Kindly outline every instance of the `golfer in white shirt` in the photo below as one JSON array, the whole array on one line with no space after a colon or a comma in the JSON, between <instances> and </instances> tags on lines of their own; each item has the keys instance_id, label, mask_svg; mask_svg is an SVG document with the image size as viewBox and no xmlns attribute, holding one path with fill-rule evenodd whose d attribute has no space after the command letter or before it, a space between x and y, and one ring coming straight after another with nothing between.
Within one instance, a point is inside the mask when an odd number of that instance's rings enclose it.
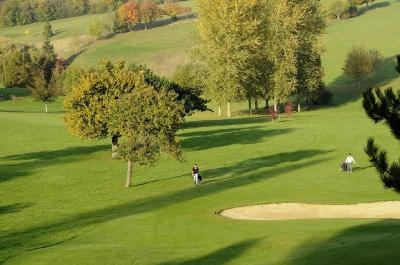
<instances>
[{"instance_id":1,"label":"golfer in white shirt","mask_svg":"<svg viewBox=\"0 0 400 265\"><path fill-rule=\"evenodd\" d=\"M345 162L347 167L347 171L350 172L352 172L352 166L353 162L354 164L356 163L353 157L352 156L350 152L349 154L346 158Z\"/></svg>"}]
</instances>

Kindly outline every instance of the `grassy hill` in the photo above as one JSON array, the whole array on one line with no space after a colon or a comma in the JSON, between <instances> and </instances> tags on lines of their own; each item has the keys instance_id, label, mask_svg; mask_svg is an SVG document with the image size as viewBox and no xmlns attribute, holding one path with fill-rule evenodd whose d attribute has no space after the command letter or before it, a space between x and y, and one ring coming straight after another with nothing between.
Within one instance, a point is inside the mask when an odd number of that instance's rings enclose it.
<instances>
[{"instance_id":1,"label":"grassy hill","mask_svg":"<svg viewBox=\"0 0 400 265\"><path fill-rule=\"evenodd\" d=\"M344 57L353 44L381 50L386 59L378 73L363 82L365 86L383 84L400 87L398 75L394 71L394 54L399 52L398 40L399 30L395 23L400 7L400 1L390 0L388 6L372 10L355 19L335 22L328 28L325 38L327 51L323 59L328 87L335 92L337 106L295 114L291 120L284 118L274 123L268 122L264 116L237 116L232 119L217 119L213 113L196 114L188 119L180 133L186 162L181 164L165 156L157 166L149 168L134 167L134 187L128 190L123 188L126 166L123 162L110 160L110 141L85 141L71 137L63 123L62 98L50 106L51 113L45 114L41 103L33 101L22 89L17 91L23 98L0 103L1 138L0 151L0 263L7 264L149 264L170 265L232 264L341 265L397 265L399 259L400 221L366 219L342 220L274 221L238 221L224 218L214 213L222 209L243 205L273 202L348 203L399 200L399 195L383 188L363 151L366 140L371 135L390 152L391 159L395 159L400 150L398 143L383 125L375 125L367 119L361 107L360 96L352 81L342 76ZM95 62L94 57L104 54L110 55L133 51L132 61L139 58L151 65L153 54L171 51L178 53L191 46L170 39L185 39L193 34L191 23L181 23L147 31L123 34L93 45L78 57L74 63ZM352 152L357 162L355 172L351 174L338 172L338 165L348 152ZM197 162L206 181L201 187L194 187L190 174L191 164ZM233 108L237 113L246 106L236 104ZM14 89L2 89L0 93L16 93ZM147 53L137 52L147 48Z\"/></svg>"}]
</instances>

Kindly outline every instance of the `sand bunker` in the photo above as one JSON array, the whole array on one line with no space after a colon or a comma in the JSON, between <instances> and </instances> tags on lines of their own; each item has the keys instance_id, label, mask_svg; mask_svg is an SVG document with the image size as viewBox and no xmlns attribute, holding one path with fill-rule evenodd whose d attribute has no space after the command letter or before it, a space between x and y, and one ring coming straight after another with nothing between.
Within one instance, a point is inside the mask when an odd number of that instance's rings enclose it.
<instances>
[{"instance_id":1,"label":"sand bunker","mask_svg":"<svg viewBox=\"0 0 400 265\"><path fill-rule=\"evenodd\" d=\"M366 218L389 219L400 219L400 201L388 201L386 202L364 203L349 205L321 205L297 203L281 203L241 207L229 209L222 211L220 215L234 219L249 220L287 220L310 219L323 219L340 218L344 219L353 218Z\"/></svg>"}]
</instances>

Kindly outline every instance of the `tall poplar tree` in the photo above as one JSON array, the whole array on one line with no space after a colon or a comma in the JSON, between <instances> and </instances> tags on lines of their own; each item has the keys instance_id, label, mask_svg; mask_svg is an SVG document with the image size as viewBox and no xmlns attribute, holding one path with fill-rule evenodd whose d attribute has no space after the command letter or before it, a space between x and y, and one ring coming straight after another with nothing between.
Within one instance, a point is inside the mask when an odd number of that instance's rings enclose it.
<instances>
[{"instance_id":1,"label":"tall poplar tree","mask_svg":"<svg viewBox=\"0 0 400 265\"><path fill-rule=\"evenodd\" d=\"M301 101L309 98L317 92L323 85L324 70L323 70L321 62L321 55L323 51L321 36L326 28L326 22L323 15L323 9L320 0L292 0L295 4L303 7L306 12L301 24L300 22L297 27L299 46L296 52L296 66L297 70L296 79L297 80L294 92L297 100L298 107L298 111L301 112Z\"/></svg>"},{"instance_id":2,"label":"tall poplar tree","mask_svg":"<svg viewBox=\"0 0 400 265\"><path fill-rule=\"evenodd\" d=\"M235 0L231 1L219 0L197 0L199 15L198 29L199 33L198 44L194 53L196 58L205 70L206 81L205 90L206 94L217 103L228 102L228 115L230 117L229 102L246 98L249 102L249 113L251 113L252 99L265 98L274 98L276 110L278 100L284 100L293 94L296 89L298 69L298 52L303 42L309 43L316 39L310 38L315 33L307 33L301 39L301 31L314 22L313 18L307 18L312 15L308 13L312 8L313 4L304 5L305 1L295 0ZM314 0L315 6L320 2Z\"/></svg>"},{"instance_id":3,"label":"tall poplar tree","mask_svg":"<svg viewBox=\"0 0 400 265\"><path fill-rule=\"evenodd\" d=\"M206 70L207 76L206 92L210 98L219 103L227 102L227 116L231 117L230 102L246 97L246 88L250 85L253 80L257 79L258 72L254 63L255 58L261 58L258 54L263 50L262 43L263 36L260 33L265 27L264 13L259 11L265 9L264 0L237 0L233 1L219 0L197 0L197 4L199 15L199 20L198 24L199 36L198 45L195 53L197 57L202 63Z\"/></svg>"}]
</instances>

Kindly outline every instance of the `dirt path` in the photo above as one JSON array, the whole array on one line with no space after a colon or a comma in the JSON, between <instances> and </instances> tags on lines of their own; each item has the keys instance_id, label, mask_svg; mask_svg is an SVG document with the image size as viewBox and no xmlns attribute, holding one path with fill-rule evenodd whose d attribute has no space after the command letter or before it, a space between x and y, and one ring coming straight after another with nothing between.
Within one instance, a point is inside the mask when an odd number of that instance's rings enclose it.
<instances>
[{"instance_id":1,"label":"dirt path","mask_svg":"<svg viewBox=\"0 0 400 265\"><path fill-rule=\"evenodd\" d=\"M261 205L257 205L228 209L221 212L221 215L232 219L251 220L285 220L308 219L316 219L339 218L345 219L352 218L366 218L389 219L400 219L400 201L388 201L386 202L364 203L349 205L321 205L297 203L281 203Z\"/></svg>"}]
</instances>

